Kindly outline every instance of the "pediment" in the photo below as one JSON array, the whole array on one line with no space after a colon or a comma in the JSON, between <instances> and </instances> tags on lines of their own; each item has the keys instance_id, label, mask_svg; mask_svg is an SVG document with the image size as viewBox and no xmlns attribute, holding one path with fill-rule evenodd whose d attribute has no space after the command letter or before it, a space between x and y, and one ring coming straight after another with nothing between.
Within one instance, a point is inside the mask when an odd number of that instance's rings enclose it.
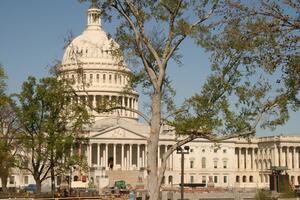
<instances>
[{"instance_id":1,"label":"pediment","mask_svg":"<svg viewBox=\"0 0 300 200\"><path fill-rule=\"evenodd\" d=\"M109 129L103 130L105 131L91 133L90 138L99 139L145 139L147 138L143 135L139 133L137 133L122 127L114 127Z\"/></svg>"}]
</instances>

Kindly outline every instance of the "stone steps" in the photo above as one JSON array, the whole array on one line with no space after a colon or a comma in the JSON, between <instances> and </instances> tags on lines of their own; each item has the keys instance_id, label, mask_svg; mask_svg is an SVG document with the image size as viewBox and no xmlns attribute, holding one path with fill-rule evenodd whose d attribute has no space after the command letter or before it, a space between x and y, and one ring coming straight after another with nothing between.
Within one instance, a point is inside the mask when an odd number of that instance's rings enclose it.
<instances>
[{"instance_id":1,"label":"stone steps","mask_svg":"<svg viewBox=\"0 0 300 200\"><path fill-rule=\"evenodd\" d=\"M145 182L144 176L144 172L143 171L133 170L110 170L105 172L108 177L109 181L109 186L113 186L115 182L116 181L121 180L123 180L127 183L125 184L129 184L134 187L138 185L143 185Z\"/></svg>"}]
</instances>

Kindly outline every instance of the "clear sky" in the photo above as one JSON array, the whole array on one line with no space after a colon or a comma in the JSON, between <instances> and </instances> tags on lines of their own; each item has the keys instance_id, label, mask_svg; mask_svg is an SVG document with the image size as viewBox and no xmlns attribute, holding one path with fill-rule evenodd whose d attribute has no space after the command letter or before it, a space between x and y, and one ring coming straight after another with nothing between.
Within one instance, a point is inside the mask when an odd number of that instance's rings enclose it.
<instances>
[{"instance_id":1,"label":"clear sky","mask_svg":"<svg viewBox=\"0 0 300 200\"><path fill-rule=\"evenodd\" d=\"M80 4L77 0L0 0L0 63L3 65L8 76L8 93L19 92L22 82L26 80L28 76L42 77L48 75L49 66L52 66L55 60L61 60L64 50L65 39L71 33L75 36L79 35L84 29L86 24L86 11L89 5L88 3L84 3ZM181 48L183 66L179 67L172 63L169 67L168 73L172 79L177 92L176 99L176 103L180 104L183 100L199 90L205 78L209 73L209 56L190 41L186 41ZM300 112L291 114L291 118L286 125L279 127L274 131L266 130L259 130L257 135L291 134L296 135L300 135ZM103 23L105 31L113 33L114 29L114 24ZM143 97L140 100L140 107L142 107Z\"/></svg>"}]
</instances>

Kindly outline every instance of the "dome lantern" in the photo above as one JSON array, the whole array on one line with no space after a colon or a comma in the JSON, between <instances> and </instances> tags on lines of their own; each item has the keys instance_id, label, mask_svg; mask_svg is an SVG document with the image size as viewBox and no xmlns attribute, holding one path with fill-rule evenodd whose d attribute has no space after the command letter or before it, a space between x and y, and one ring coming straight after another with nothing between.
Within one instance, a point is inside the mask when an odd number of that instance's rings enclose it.
<instances>
[{"instance_id":1,"label":"dome lantern","mask_svg":"<svg viewBox=\"0 0 300 200\"><path fill-rule=\"evenodd\" d=\"M92 2L92 3L91 7L88 9L87 14L87 27L88 31L90 29L100 29L101 25L101 21L100 17L101 15L101 11L97 5L96 1L94 0Z\"/></svg>"}]
</instances>

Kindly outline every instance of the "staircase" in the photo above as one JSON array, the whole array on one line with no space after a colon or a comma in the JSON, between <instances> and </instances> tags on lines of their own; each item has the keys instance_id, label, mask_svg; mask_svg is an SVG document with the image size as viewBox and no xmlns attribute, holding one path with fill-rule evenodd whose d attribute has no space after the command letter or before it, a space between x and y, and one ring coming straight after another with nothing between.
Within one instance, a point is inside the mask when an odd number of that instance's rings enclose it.
<instances>
[{"instance_id":1,"label":"staircase","mask_svg":"<svg viewBox=\"0 0 300 200\"><path fill-rule=\"evenodd\" d=\"M123 180L127 183L125 184L129 184L134 187L135 187L138 185L145 185L146 181L144 176L144 172L143 171L133 170L109 170L105 172L108 177L109 181L109 186L113 186L116 180Z\"/></svg>"}]
</instances>

